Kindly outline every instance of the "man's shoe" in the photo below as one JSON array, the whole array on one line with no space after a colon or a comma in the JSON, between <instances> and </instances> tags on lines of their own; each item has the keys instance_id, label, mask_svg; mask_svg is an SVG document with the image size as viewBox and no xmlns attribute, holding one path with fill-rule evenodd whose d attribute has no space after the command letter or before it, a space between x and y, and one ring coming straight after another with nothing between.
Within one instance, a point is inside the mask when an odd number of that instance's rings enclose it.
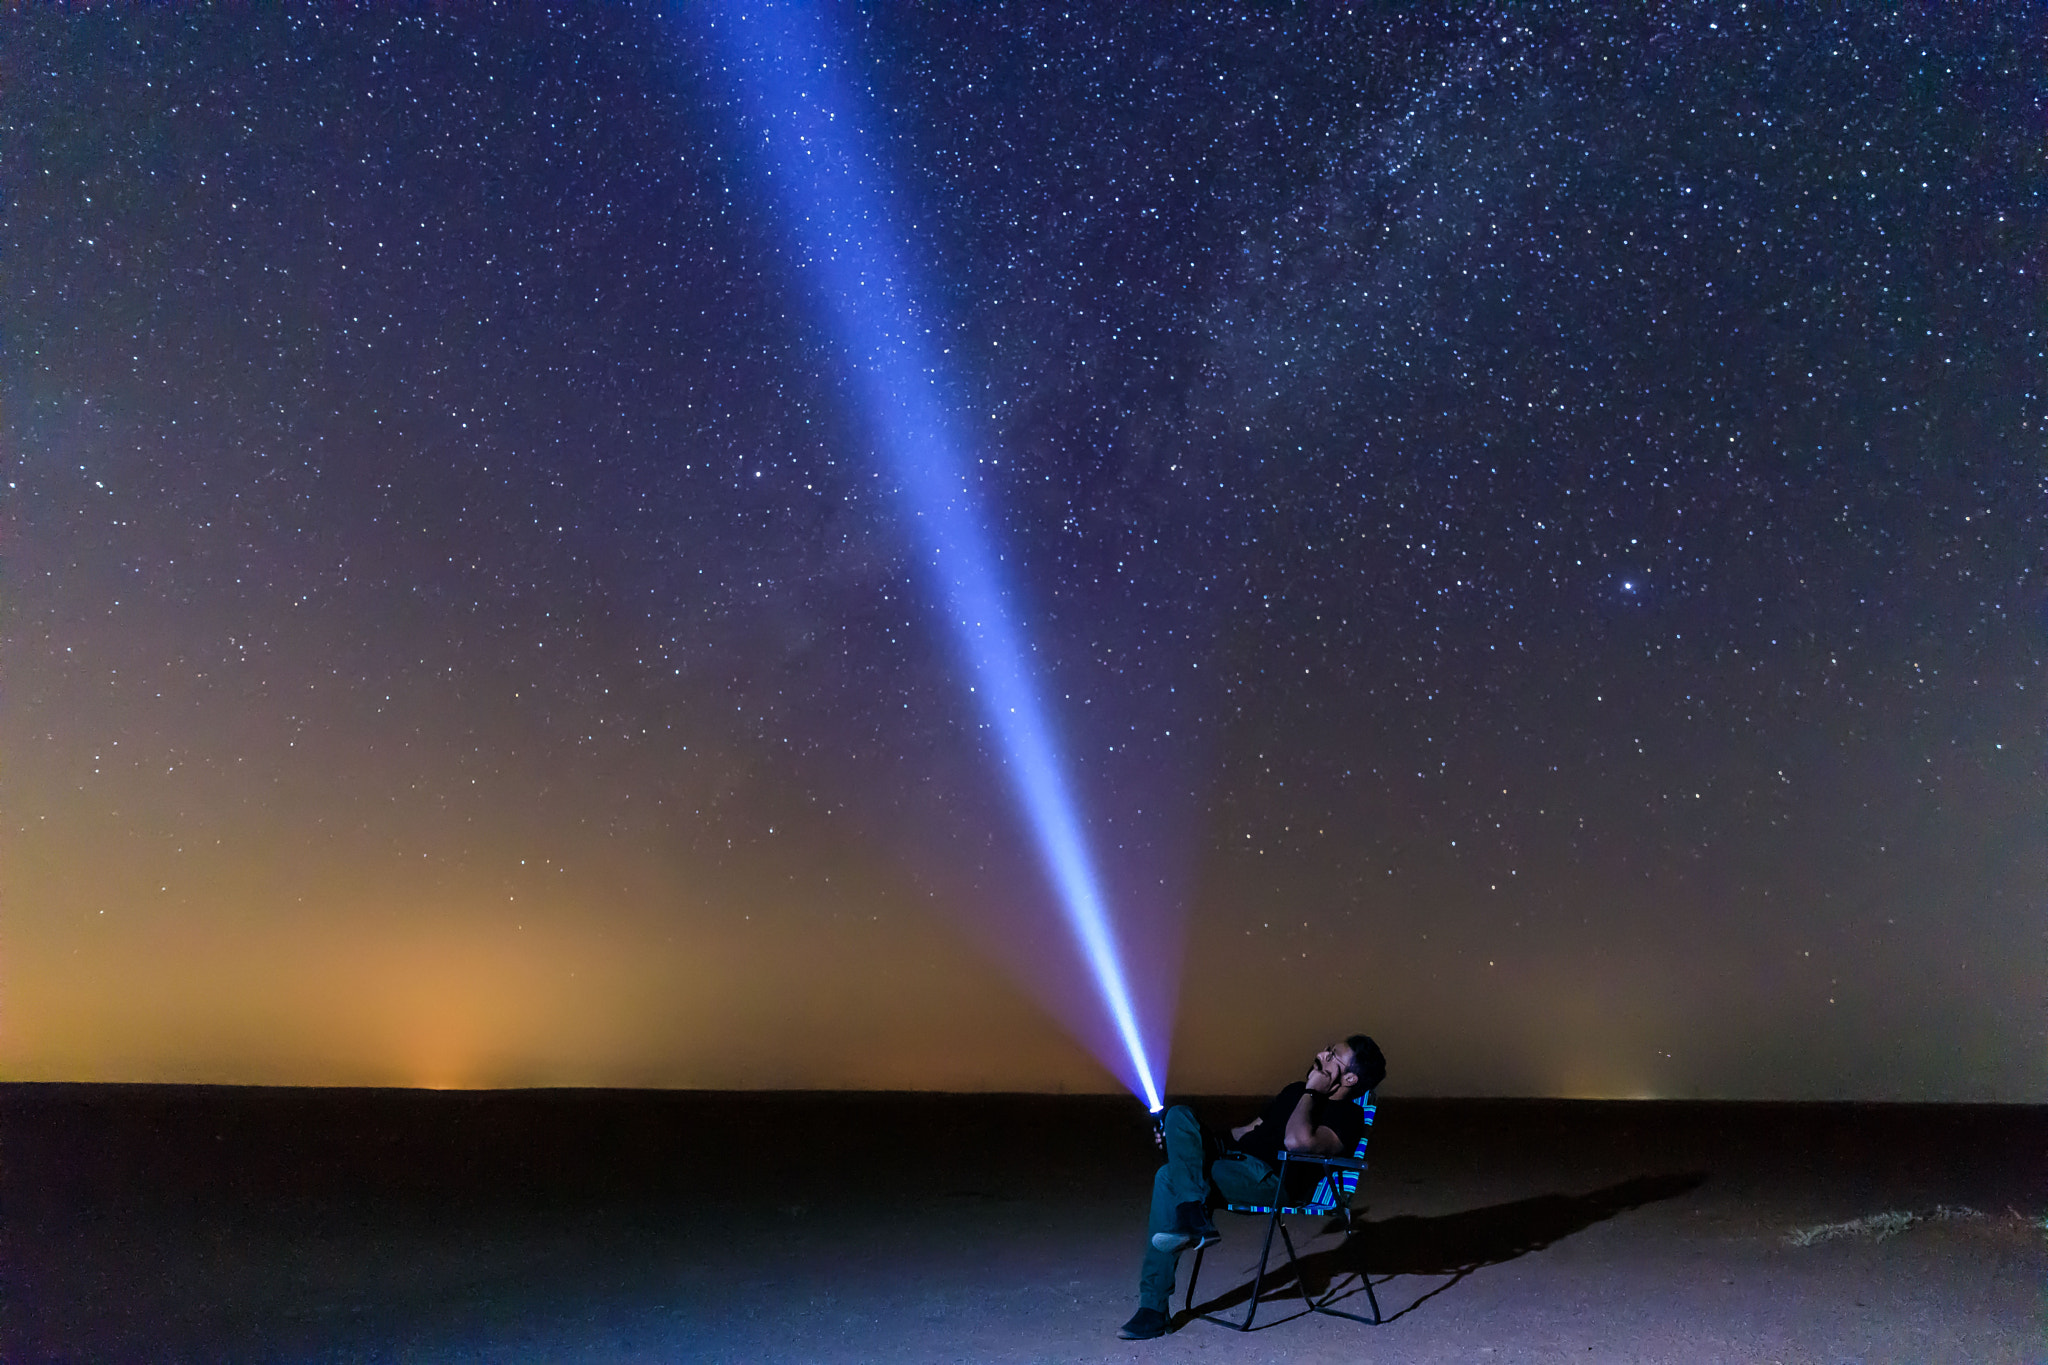
<instances>
[{"instance_id":1,"label":"man's shoe","mask_svg":"<svg viewBox=\"0 0 2048 1365\"><path fill-rule=\"evenodd\" d=\"M1153 1234L1150 1240L1153 1247L1161 1252L1178 1253L1202 1248L1220 1241L1220 1234L1214 1227L1204 1229L1188 1230L1177 1230Z\"/></svg>"},{"instance_id":2,"label":"man's shoe","mask_svg":"<svg viewBox=\"0 0 2048 1365\"><path fill-rule=\"evenodd\" d=\"M1179 1204L1176 1213L1176 1226L1173 1230L1152 1234L1151 1243L1156 1250L1175 1253L1205 1247L1220 1240L1220 1235L1210 1219L1205 1205L1199 1202Z\"/></svg>"},{"instance_id":3,"label":"man's shoe","mask_svg":"<svg viewBox=\"0 0 2048 1365\"><path fill-rule=\"evenodd\" d=\"M1163 1336L1168 1332L1169 1319L1162 1310L1142 1306L1118 1331L1118 1337L1127 1340L1148 1340Z\"/></svg>"}]
</instances>

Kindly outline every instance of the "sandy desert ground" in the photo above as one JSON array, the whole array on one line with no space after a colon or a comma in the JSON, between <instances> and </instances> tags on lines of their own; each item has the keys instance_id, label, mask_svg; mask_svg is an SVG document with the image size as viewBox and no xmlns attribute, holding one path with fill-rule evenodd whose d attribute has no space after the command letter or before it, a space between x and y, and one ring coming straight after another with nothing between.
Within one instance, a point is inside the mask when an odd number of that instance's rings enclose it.
<instances>
[{"instance_id":1,"label":"sandy desert ground","mask_svg":"<svg viewBox=\"0 0 2048 1365\"><path fill-rule=\"evenodd\" d=\"M1152 1155L1137 1105L1108 1097L730 1094L572 1091L452 1093L0 1085L0 1155L4 1171L5 1361L1176 1361L1991 1362L2047 1360L2048 1109L2011 1107L1827 1106L1382 1099L1374 1162L1357 1199L1365 1231L1348 1243L1303 1220L1306 1279L1363 1313L1359 1275L1369 1275L1387 1319L1381 1326L1302 1314L1297 1286L1283 1274L1248 1335L1191 1319L1157 1342L1120 1342L1114 1329L1131 1313ZM1261 1228L1222 1214L1225 1241L1207 1254L1197 1308L1241 1313ZM1788 1234L1887 1213L1916 1215L1884 1237L1877 1226L1796 1246ZM1215 1121L1236 1121L1256 1100L1197 1101Z\"/></svg>"}]
</instances>

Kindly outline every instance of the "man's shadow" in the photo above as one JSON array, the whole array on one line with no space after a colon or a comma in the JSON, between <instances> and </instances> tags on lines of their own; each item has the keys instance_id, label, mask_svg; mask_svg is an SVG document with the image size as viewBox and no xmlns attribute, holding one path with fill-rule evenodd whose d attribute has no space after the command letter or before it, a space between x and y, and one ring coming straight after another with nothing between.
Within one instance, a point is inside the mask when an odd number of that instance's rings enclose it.
<instances>
[{"instance_id":1,"label":"man's shadow","mask_svg":"<svg viewBox=\"0 0 2048 1365\"><path fill-rule=\"evenodd\" d=\"M1581 1195L1552 1194L1436 1217L1399 1216L1376 1222L1355 1220L1355 1231L1338 1246L1299 1258L1299 1280L1288 1268L1277 1236L1260 1303L1289 1298L1299 1304L1302 1285L1319 1301L1348 1276L1354 1284L1328 1301L1350 1312L1363 1311L1365 1277L1377 1284L1398 1275L1450 1277L1383 1321L1392 1323L1482 1267L1500 1264L1543 1248L1625 1211L1690 1192L1709 1178L1703 1171L1639 1177ZM1251 1292L1250 1281L1197 1306L1182 1318L1220 1314L1245 1303ZM1333 1220L1322 1231L1336 1231L1342 1226ZM1361 1295L1358 1305L1343 1303Z\"/></svg>"}]
</instances>

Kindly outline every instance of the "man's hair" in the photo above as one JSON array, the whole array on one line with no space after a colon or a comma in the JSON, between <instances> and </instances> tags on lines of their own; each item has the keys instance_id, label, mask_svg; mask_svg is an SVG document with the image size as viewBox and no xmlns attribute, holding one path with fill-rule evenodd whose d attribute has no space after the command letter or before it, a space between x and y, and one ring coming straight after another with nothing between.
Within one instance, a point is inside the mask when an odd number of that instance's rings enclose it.
<instances>
[{"instance_id":1,"label":"man's hair","mask_svg":"<svg viewBox=\"0 0 2048 1365\"><path fill-rule=\"evenodd\" d=\"M1346 1038L1344 1044L1354 1057L1353 1070L1359 1079L1360 1089L1364 1091L1376 1090L1386 1076L1386 1063L1381 1050L1371 1037L1357 1033Z\"/></svg>"}]
</instances>

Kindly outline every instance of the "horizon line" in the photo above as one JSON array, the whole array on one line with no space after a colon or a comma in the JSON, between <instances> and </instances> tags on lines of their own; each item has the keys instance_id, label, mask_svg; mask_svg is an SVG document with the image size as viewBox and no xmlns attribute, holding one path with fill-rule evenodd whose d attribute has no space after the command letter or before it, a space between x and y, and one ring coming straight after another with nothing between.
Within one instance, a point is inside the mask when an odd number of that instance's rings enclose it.
<instances>
[{"instance_id":1,"label":"horizon line","mask_svg":"<svg viewBox=\"0 0 2048 1365\"><path fill-rule=\"evenodd\" d=\"M492 1095L585 1094L728 1096L834 1096L1071 1099L1138 1101L1125 1090L1029 1090L878 1087L723 1087L554 1084L522 1086L437 1086L389 1084L0 1079L0 1090L31 1088L287 1091L438 1095ZM1645 1105L1668 1104L1829 1105L2048 1108L2048 1099L1941 1099L1711 1095L1514 1094L1468 1092L1394 1093L1386 1099L1424 1102L1581 1103ZM1270 1097L1262 1091L1189 1091L1170 1100L1262 1100Z\"/></svg>"}]
</instances>

